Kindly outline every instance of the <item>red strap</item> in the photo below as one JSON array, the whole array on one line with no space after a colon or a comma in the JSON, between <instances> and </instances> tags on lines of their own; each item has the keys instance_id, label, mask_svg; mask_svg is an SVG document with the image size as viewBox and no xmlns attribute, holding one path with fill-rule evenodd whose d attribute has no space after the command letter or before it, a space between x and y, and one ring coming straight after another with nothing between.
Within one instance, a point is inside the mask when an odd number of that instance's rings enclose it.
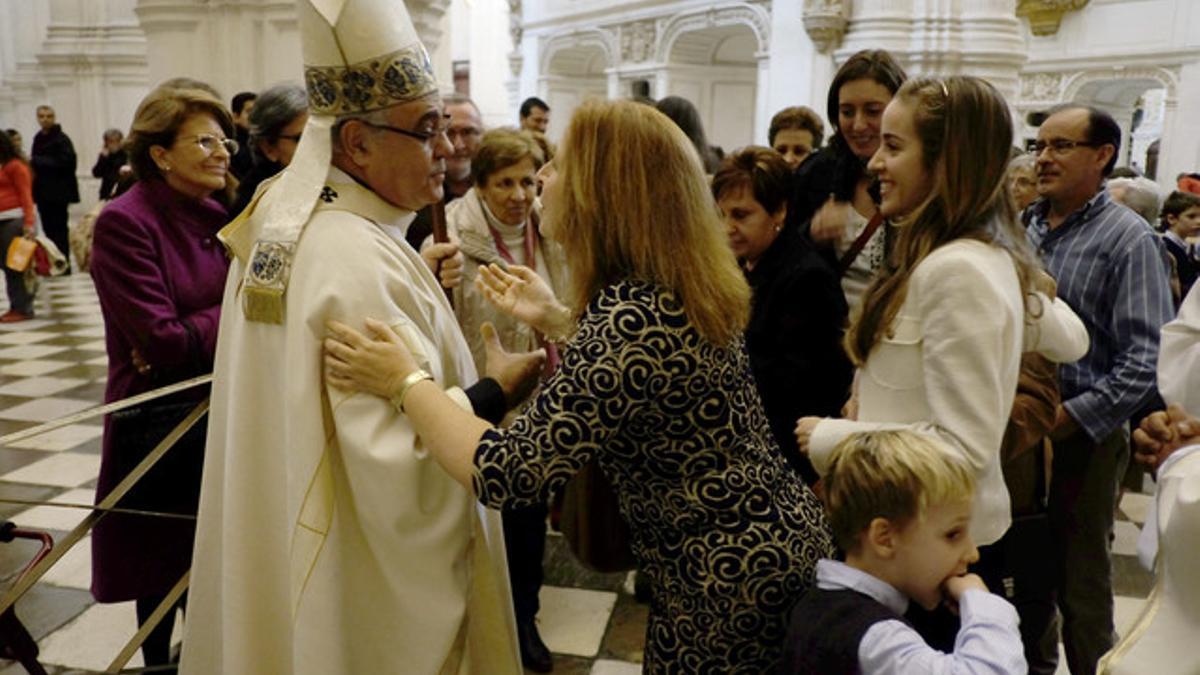
<instances>
[{"instance_id":1,"label":"red strap","mask_svg":"<svg viewBox=\"0 0 1200 675\"><path fill-rule=\"evenodd\" d=\"M859 255L865 247L868 242L885 220L880 212L877 210L873 217L871 218L866 227L839 261L839 277L844 276L853 262Z\"/></svg>"}]
</instances>

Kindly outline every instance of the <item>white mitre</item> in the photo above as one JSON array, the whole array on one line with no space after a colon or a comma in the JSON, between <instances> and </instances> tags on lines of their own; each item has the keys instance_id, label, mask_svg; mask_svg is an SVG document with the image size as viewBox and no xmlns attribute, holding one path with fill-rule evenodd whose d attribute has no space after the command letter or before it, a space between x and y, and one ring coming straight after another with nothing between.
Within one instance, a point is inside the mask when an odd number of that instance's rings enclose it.
<instances>
[{"instance_id":1,"label":"white mitre","mask_svg":"<svg viewBox=\"0 0 1200 675\"><path fill-rule=\"evenodd\" d=\"M416 33L403 0L296 0L310 116L292 162L270 186L271 198L267 201L263 227L248 260L242 293L242 307L248 321L283 323L286 291L296 244L323 189L332 156L331 132L338 116L370 112L422 98L438 90L431 62Z\"/></svg>"}]
</instances>

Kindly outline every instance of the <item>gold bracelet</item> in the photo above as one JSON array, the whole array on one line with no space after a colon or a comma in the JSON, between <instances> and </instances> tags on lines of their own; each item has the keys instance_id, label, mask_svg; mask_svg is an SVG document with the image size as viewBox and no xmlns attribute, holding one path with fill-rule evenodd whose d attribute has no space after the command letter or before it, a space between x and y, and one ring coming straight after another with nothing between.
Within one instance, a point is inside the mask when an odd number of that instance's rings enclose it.
<instances>
[{"instance_id":1,"label":"gold bracelet","mask_svg":"<svg viewBox=\"0 0 1200 675\"><path fill-rule=\"evenodd\" d=\"M390 401L394 408L401 413L405 413L403 405L404 400L410 389L419 382L425 380L434 380L433 376L425 370L417 369L408 375L401 383L396 393L391 397Z\"/></svg>"}]
</instances>

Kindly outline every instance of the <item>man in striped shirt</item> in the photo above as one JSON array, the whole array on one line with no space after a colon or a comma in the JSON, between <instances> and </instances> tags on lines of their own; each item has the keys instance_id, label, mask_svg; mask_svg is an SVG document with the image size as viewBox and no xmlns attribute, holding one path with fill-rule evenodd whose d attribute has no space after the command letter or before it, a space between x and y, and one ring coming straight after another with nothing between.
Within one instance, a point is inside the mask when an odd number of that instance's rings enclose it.
<instances>
[{"instance_id":1,"label":"man in striped shirt","mask_svg":"<svg viewBox=\"0 0 1200 675\"><path fill-rule=\"evenodd\" d=\"M1127 421L1156 398L1156 368L1160 327L1174 316L1165 251L1158 237L1139 215L1110 199L1103 185L1118 155L1121 131L1111 116L1100 110L1070 103L1051 111L1039 130L1036 148L1037 189L1041 198L1024 212L1028 238L1058 283L1058 293L1087 324L1092 347L1081 361L1061 366L1059 373L1062 400L1051 436L1055 443L1048 505L1056 546L1056 568L1065 652L1073 675L1092 674L1100 657L1114 644L1110 543L1119 481L1129 460Z\"/></svg>"}]
</instances>

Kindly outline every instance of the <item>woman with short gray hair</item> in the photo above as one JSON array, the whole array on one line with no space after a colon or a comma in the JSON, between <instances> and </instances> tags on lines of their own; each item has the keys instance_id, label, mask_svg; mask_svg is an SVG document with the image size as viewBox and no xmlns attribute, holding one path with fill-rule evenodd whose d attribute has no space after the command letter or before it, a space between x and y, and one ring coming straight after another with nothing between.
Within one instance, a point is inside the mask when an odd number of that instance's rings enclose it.
<instances>
[{"instance_id":1,"label":"woman with short gray hair","mask_svg":"<svg viewBox=\"0 0 1200 675\"><path fill-rule=\"evenodd\" d=\"M250 143L253 159L253 166L238 186L237 199L230 213L237 215L248 205L261 182L277 174L290 164L308 119L306 90L302 86L295 84L279 84L260 93L250 114Z\"/></svg>"},{"instance_id":2,"label":"woman with short gray hair","mask_svg":"<svg viewBox=\"0 0 1200 675\"><path fill-rule=\"evenodd\" d=\"M1157 226L1162 198L1158 185L1152 180L1140 176L1132 178L1110 178L1107 182L1106 186L1112 199L1128 207L1140 216L1152 227Z\"/></svg>"}]
</instances>

